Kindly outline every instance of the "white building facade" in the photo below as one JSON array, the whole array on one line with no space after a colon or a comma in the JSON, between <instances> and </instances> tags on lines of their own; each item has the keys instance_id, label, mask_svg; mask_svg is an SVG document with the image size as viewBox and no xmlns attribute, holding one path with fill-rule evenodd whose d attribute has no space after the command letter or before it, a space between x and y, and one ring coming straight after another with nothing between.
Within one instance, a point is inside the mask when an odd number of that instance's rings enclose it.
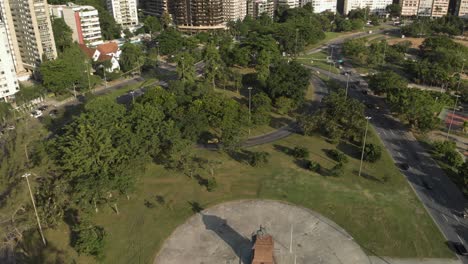
<instances>
[{"instance_id":1,"label":"white building facade","mask_svg":"<svg viewBox=\"0 0 468 264\"><path fill-rule=\"evenodd\" d=\"M275 2L272 0L248 0L247 3L247 15L256 18L265 13L270 17L272 18L274 17L275 7Z\"/></svg>"},{"instance_id":2,"label":"white building facade","mask_svg":"<svg viewBox=\"0 0 468 264\"><path fill-rule=\"evenodd\" d=\"M223 15L225 22L232 21L243 20L247 14L247 0L223 0Z\"/></svg>"},{"instance_id":3,"label":"white building facade","mask_svg":"<svg viewBox=\"0 0 468 264\"><path fill-rule=\"evenodd\" d=\"M73 32L72 36L74 41L78 42L80 44L88 44L93 46L103 43L102 38L101 29L99 21L98 10L91 6L80 6L71 3L67 5L51 5L50 8L52 16L56 17L63 18L66 24L71 28Z\"/></svg>"},{"instance_id":4,"label":"white building facade","mask_svg":"<svg viewBox=\"0 0 468 264\"><path fill-rule=\"evenodd\" d=\"M300 6L301 0L278 0L278 6L282 6L290 8L295 8Z\"/></svg>"},{"instance_id":5,"label":"white building facade","mask_svg":"<svg viewBox=\"0 0 468 264\"><path fill-rule=\"evenodd\" d=\"M325 11L329 11L333 13L336 13L337 7L337 1L335 0L313 0L309 2L313 5L312 6L315 14L316 13L320 13Z\"/></svg>"},{"instance_id":6,"label":"white building facade","mask_svg":"<svg viewBox=\"0 0 468 264\"><path fill-rule=\"evenodd\" d=\"M13 54L10 48L8 32L7 31L6 24L0 20L0 101L8 101L12 97L19 91L19 83L16 76L15 64L13 58Z\"/></svg>"},{"instance_id":7,"label":"white building facade","mask_svg":"<svg viewBox=\"0 0 468 264\"><path fill-rule=\"evenodd\" d=\"M393 3L393 0L345 0L344 4L344 8L343 10L344 14L348 14L350 12L349 11L360 8L362 9L369 8L369 12L372 14L382 15L386 13L386 12L385 8L389 5Z\"/></svg>"},{"instance_id":8,"label":"white building facade","mask_svg":"<svg viewBox=\"0 0 468 264\"><path fill-rule=\"evenodd\" d=\"M107 0L107 7L109 11L113 16L116 22L124 28L135 28L138 24L137 1L138 0Z\"/></svg>"},{"instance_id":9,"label":"white building facade","mask_svg":"<svg viewBox=\"0 0 468 264\"><path fill-rule=\"evenodd\" d=\"M456 15L462 18L467 19L468 19L468 0L460 0L457 2L456 11Z\"/></svg>"}]
</instances>

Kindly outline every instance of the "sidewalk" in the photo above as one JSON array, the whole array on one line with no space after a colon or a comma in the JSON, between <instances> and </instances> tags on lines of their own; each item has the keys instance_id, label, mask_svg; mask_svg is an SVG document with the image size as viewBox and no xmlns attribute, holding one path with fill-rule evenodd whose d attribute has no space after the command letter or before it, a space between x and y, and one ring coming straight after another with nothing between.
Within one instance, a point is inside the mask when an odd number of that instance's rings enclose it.
<instances>
[{"instance_id":1,"label":"sidewalk","mask_svg":"<svg viewBox=\"0 0 468 264\"><path fill-rule=\"evenodd\" d=\"M429 258L425 258L417 259L419 258L405 259L391 258L385 257L369 256L369 258L372 264L461 264L461 262L457 259L447 259Z\"/></svg>"}]
</instances>

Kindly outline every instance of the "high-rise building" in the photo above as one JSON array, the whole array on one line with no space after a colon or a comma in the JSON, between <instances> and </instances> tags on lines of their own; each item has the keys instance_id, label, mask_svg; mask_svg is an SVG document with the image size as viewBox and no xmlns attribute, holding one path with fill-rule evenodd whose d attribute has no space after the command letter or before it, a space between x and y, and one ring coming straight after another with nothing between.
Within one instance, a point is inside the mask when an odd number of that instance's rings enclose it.
<instances>
[{"instance_id":1,"label":"high-rise building","mask_svg":"<svg viewBox=\"0 0 468 264\"><path fill-rule=\"evenodd\" d=\"M6 25L0 18L0 101L8 101L15 93L19 91L19 83L17 79L16 74L15 65L13 59L13 54L10 48L9 34L8 34Z\"/></svg>"},{"instance_id":2,"label":"high-rise building","mask_svg":"<svg viewBox=\"0 0 468 264\"><path fill-rule=\"evenodd\" d=\"M225 24L223 16L222 0L175 0L170 2L169 11L173 15L173 19L179 30L184 31L191 32L225 29Z\"/></svg>"},{"instance_id":3,"label":"high-rise building","mask_svg":"<svg viewBox=\"0 0 468 264\"><path fill-rule=\"evenodd\" d=\"M247 1L245 0L223 0L223 13L224 21L226 22L230 21L243 20L245 17L247 13Z\"/></svg>"},{"instance_id":4,"label":"high-rise building","mask_svg":"<svg viewBox=\"0 0 468 264\"><path fill-rule=\"evenodd\" d=\"M417 0L402 0L400 3L402 8L401 13L402 16L415 16L418 14L419 2L421 1Z\"/></svg>"},{"instance_id":5,"label":"high-rise building","mask_svg":"<svg viewBox=\"0 0 468 264\"><path fill-rule=\"evenodd\" d=\"M277 0L278 6L283 6L289 8L295 8L300 6L300 0Z\"/></svg>"},{"instance_id":6,"label":"high-rise building","mask_svg":"<svg viewBox=\"0 0 468 264\"><path fill-rule=\"evenodd\" d=\"M272 18L273 18L275 9L275 2L272 0L248 0L247 5L247 15L248 15L255 18L258 17L264 13L265 13Z\"/></svg>"},{"instance_id":7,"label":"high-rise building","mask_svg":"<svg viewBox=\"0 0 468 264\"><path fill-rule=\"evenodd\" d=\"M311 3L314 11L314 13L320 13L325 11L329 11L333 13L336 13L337 7L337 0L308 0L304 5L309 2Z\"/></svg>"},{"instance_id":8,"label":"high-rise building","mask_svg":"<svg viewBox=\"0 0 468 264\"><path fill-rule=\"evenodd\" d=\"M168 12L168 0L140 0L139 2L139 6L143 12L143 13L156 16L161 17L164 12Z\"/></svg>"},{"instance_id":9,"label":"high-rise building","mask_svg":"<svg viewBox=\"0 0 468 264\"><path fill-rule=\"evenodd\" d=\"M67 5L51 5L50 7L51 13L53 17L63 18L66 24L71 28L73 32L72 34L73 40L81 44L88 44L94 46L102 43L101 27L100 26L98 12L94 7L90 6L81 6L70 3Z\"/></svg>"},{"instance_id":10,"label":"high-rise building","mask_svg":"<svg viewBox=\"0 0 468 264\"><path fill-rule=\"evenodd\" d=\"M458 0L456 3L455 15L465 19L468 19L468 0Z\"/></svg>"},{"instance_id":11,"label":"high-rise building","mask_svg":"<svg viewBox=\"0 0 468 264\"><path fill-rule=\"evenodd\" d=\"M107 7L109 11L113 16L117 24L121 25L124 28L132 28L138 25L137 1L138 0L107 0Z\"/></svg>"},{"instance_id":12,"label":"high-rise building","mask_svg":"<svg viewBox=\"0 0 468 264\"><path fill-rule=\"evenodd\" d=\"M402 16L415 16L436 17L441 17L447 15L448 11L449 5L450 0L402 0L401 4L402 8Z\"/></svg>"},{"instance_id":13,"label":"high-rise building","mask_svg":"<svg viewBox=\"0 0 468 264\"><path fill-rule=\"evenodd\" d=\"M10 42L10 46L17 46L11 49L14 54L14 60L16 67L16 71L20 72L24 69L34 71L41 62L43 58L51 59L55 59L57 55L48 6L46 0L4 0L0 2L2 6L0 9L2 12L1 16L6 22L8 38Z\"/></svg>"},{"instance_id":14,"label":"high-rise building","mask_svg":"<svg viewBox=\"0 0 468 264\"><path fill-rule=\"evenodd\" d=\"M360 8L362 9L367 8L369 8L369 12L372 14L378 14L376 15L385 14L386 12L386 10L385 10L387 6L393 3L393 0L345 0L344 2L344 6L343 10L344 14L348 14L350 12L349 11Z\"/></svg>"}]
</instances>

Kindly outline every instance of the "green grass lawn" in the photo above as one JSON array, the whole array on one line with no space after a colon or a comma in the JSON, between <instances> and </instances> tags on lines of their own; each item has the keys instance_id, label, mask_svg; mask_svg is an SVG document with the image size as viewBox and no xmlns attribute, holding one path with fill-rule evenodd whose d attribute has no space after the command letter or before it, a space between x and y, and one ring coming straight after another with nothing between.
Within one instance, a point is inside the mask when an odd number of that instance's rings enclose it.
<instances>
[{"instance_id":1,"label":"green grass lawn","mask_svg":"<svg viewBox=\"0 0 468 264\"><path fill-rule=\"evenodd\" d=\"M330 68L330 62L329 64L326 60L329 55L325 52L321 52L315 53L298 57L298 58L295 59L300 63L311 66L319 68L323 70L330 71L334 73L340 73L340 70L332 65Z\"/></svg>"},{"instance_id":2,"label":"green grass lawn","mask_svg":"<svg viewBox=\"0 0 468 264\"><path fill-rule=\"evenodd\" d=\"M157 252L171 232L193 214L190 203L197 202L205 208L226 201L237 199L269 199L282 200L306 207L318 212L329 218L348 231L369 255L400 257L449 257L453 256L444 244L444 239L399 171L388 154L384 152L381 160L374 164L364 163L362 177L356 176L359 165L359 147L344 143L339 144L337 148L350 155L343 177L335 177L314 173L301 168L292 157L284 153L284 149L299 146L307 147L310 152L310 159L320 163L325 170L329 169L337 163L325 155L325 150L336 148L318 136L307 137L299 135L293 135L283 140L249 149L251 151L265 151L270 153L270 162L262 167L254 168L241 160L237 161L223 153L201 150L197 150L197 155L215 161L214 174L219 186L213 192L209 192L195 180L178 172L167 170L158 165L148 164L144 173L140 175L135 193L130 195L129 200L123 198L119 203L119 215L115 214L110 207L102 206L100 212L92 219L95 223L104 227L107 233L106 256L104 263L152 263ZM59 229L47 232L50 247L63 252L69 260L75 259L77 263L92 263L91 259L76 255L69 246L69 228L63 225ZM210 177L209 168L198 170L201 177ZM369 141L380 144L372 129Z\"/></svg>"}]
</instances>

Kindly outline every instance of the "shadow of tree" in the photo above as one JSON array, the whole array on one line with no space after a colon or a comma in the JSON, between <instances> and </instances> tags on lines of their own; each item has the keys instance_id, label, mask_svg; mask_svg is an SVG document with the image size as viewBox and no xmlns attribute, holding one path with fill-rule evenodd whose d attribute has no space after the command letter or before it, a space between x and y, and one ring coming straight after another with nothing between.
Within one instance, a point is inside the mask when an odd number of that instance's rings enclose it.
<instances>
[{"instance_id":1,"label":"shadow of tree","mask_svg":"<svg viewBox=\"0 0 468 264\"><path fill-rule=\"evenodd\" d=\"M195 201L190 201L187 203L191 206L191 210L195 213L199 213L204 210L204 207L201 206L200 203L199 203Z\"/></svg>"}]
</instances>

